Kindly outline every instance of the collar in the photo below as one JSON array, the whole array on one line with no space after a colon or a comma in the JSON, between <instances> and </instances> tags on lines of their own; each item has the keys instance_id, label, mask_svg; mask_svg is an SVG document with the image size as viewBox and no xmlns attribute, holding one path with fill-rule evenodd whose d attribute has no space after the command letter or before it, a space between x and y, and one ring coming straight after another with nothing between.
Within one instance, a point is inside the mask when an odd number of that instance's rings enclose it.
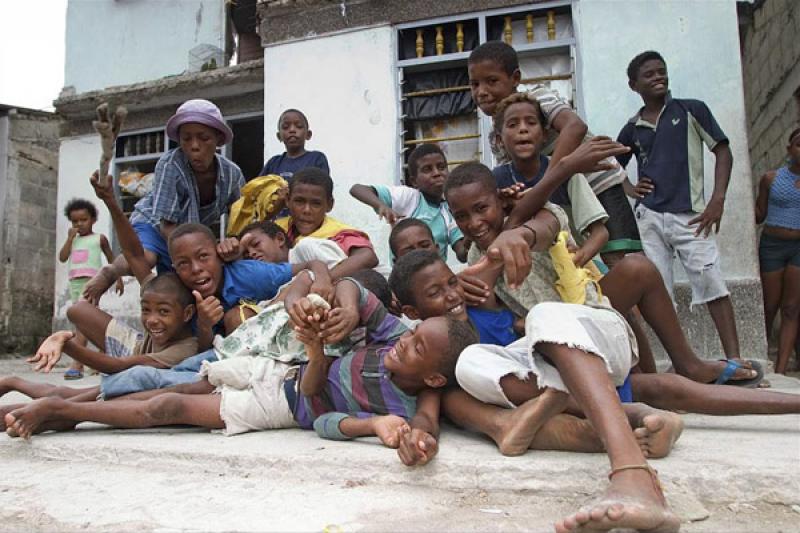
<instances>
[{"instance_id":1,"label":"collar","mask_svg":"<svg viewBox=\"0 0 800 533\"><path fill-rule=\"evenodd\" d=\"M644 106L642 106L635 115L630 118L628 122L634 125L653 126L650 123L642 119L641 118L641 114L644 109ZM668 91L665 97L664 104L659 114L659 117L667 107L672 103L673 99L671 95L671 91Z\"/></svg>"}]
</instances>

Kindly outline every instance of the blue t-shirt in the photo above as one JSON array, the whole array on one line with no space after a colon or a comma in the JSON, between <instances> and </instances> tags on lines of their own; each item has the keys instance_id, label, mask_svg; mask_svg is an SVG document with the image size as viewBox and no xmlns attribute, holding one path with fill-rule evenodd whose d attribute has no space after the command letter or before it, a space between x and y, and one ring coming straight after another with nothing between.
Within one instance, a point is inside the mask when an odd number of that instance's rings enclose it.
<instances>
[{"instance_id":1,"label":"blue t-shirt","mask_svg":"<svg viewBox=\"0 0 800 533\"><path fill-rule=\"evenodd\" d=\"M538 174L530 180L526 180L519 174L510 161L495 167L492 171L495 178L498 189L508 188L517 183L522 183L526 190L534 186L540 182L546 171L549 165L549 158L541 154L539 154L540 166ZM570 198L566 182L560 184L549 200L554 203L561 206L567 206L571 205Z\"/></svg>"},{"instance_id":2,"label":"blue t-shirt","mask_svg":"<svg viewBox=\"0 0 800 533\"><path fill-rule=\"evenodd\" d=\"M229 263L223 264L223 287L221 293L221 302L225 311L238 304L240 300L260 301L272 298L277 294L279 288L292 279L292 266L288 263L267 263L255 260L244 259Z\"/></svg>"},{"instance_id":3,"label":"blue t-shirt","mask_svg":"<svg viewBox=\"0 0 800 533\"><path fill-rule=\"evenodd\" d=\"M668 213L702 212L705 208L703 160L703 143L711 150L719 144L728 140L705 103L699 100L683 99L674 99L668 94L663 108L655 124L642 119L640 110L621 130L617 140L622 144L631 148L631 152L616 157L624 168L634 154L637 159L639 176L645 176L652 179L655 189L639 201L652 211Z\"/></svg>"},{"instance_id":4,"label":"blue t-shirt","mask_svg":"<svg viewBox=\"0 0 800 533\"><path fill-rule=\"evenodd\" d=\"M309 151L298 157L292 158L285 152L270 158L261 171L261 175L275 174L280 176L289 182L295 173L305 168L312 167L320 168L330 175L329 164L324 153L317 151Z\"/></svg>"}]
</instances>

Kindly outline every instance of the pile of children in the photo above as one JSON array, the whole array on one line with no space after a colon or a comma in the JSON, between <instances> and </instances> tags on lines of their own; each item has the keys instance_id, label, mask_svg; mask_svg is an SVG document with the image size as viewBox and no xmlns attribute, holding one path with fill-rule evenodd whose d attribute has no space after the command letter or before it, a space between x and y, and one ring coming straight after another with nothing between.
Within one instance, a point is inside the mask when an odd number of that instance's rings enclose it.
<instances>
[{"instance_id":1,"label":"pile of children","mask_svg":"<svg viewBox=\"0 0 800 533\"><path fill-rule=\"evenodd\" d=\"M457 425L487 434L505 455L521 455L531 448L608 453L610 488L593 504L556 524L556 531L630 529L676 532L680 520L670 511L648 459L667 456L684 427L675 410L719 415L799 413L800 397L751 388L763 375L756 362L740 359L730 300L719 272L717 248L705 237L719 222L731 164L727 140L703 102L670 98L664 60L653 51L634 57L627 74L646 104L621 131L619 142L588 135L586 126L563 100L545 86L523 88L515 51L501 42L489 42L472 51L468 66L472 96L482 112L494 117L493 145L499 165L492 170L478 163L464 163L449 173L445 154L437 145L421 144L408 157L408 186L354 185L350 192L393 226L389 240L394 266L388 281L372 269L379 264L368 235L329 216L335 198L325 155L304 150L311 133L305 114L291 108L280 116L277 133L287 152L270 160L263 171L288 180L288 192L278 196L287 216L248 225L237 237L218 240L208 226L238 198L243 179L237 167L214 150L232 137L216 106L202 99L185 102L167 124L167 134L179 144L157 163L154 187L128 219L117 204L111 187L92 176L91 184L111 215L124 255L96 274L68 315L79 332L59 331L48 338L30 360L38 370L50 371L64 353L104 374L99 387L79 389L34 383L15 377L0 378L0 395L15 389L37 400L0 409L0 422L10 436L28 438L41 432L70 430L85 420L128 429L185 423L220 430L227 434L299 426L335 440L375 435L408 465L426 464L437 454L441 413ZM700 359L689 346L674 310L668 259L677 250L691 281L695 303L706 303L717 325L727 358L718 362ZM141 284L141 334L95 307L99 296L122 274L133 274ZM67 211L75 227L61 254L84 281L92 272L77 265L83 260L98 270L100 261L84 251L97 212L91 204L75 203ZM708 205L702 204L702 170L692 158L698 138L709 142L718 162L714 192ZM649 323L669 354L675 373L658 374L638 328L640 318ZM640 181L632 187L622 169L633 154L639 160ZM450 247L467 268L455 275L445 262ZM593 265L599 254L610 268L604 276ZM624 190L638 198L635 217ZM76 299L83 281L73 284ZM99 349L88 349L82 335Z\"/></svg>"}]
</instances>

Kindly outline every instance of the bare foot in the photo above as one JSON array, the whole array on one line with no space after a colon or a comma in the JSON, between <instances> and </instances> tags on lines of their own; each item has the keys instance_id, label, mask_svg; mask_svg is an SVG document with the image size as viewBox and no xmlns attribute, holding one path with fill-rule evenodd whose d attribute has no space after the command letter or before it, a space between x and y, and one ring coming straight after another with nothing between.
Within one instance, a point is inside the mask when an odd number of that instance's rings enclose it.
<instances>
[{"instance_id":1,"label":"bare foot","mask_svg":"<svg viewBox=\"0 0 800 533\"><path fill-rule=\"evenodd\" d=\"M554 416L564 411L568 400L568 394L551 389L546 389L539 397L531 399L514 409L504 410L501 415L500 430L494 437L500 451L505 456L515 456L523 454L528 450L536 434L545 423Z\"/></svg>"},{"instance_id":2,"label":"bare foot","mask_svg":"<svg viewBox=\"0 0 800 533\"><path fill-rule=\"evenodd\" d=\"M17 409L10 412L5 415L6 433L10 436L28 439L33 435L45 430L41 427L44 423L50 421L49 417L54 406L66 400L55 397L47 397L30 402Z\"/></svg>"},{"instance_id":3,"label":"bare foot","mask_svg":"<svg viewBox=\"0 0 800 533\"><path fill-rule=\"evenodd\" d=\"M634 434L645 458L662 458L667 456L682 433L684 425L680 415L647 407L648 412L643 412L637 421L631 420L631 424L634 428Z\"/></svg>"},{"instance_id":4,"label":"bare foot","mask_svg":"<svg viewBox=\"0 0 800 533\"><path fill-rule=\"evenodd\" d=\"M605 451L604 445L589 421L567 414L559 414L548 420L536 435L530 445L530 449L569 451L588 453L597 453Z\"/></svg>"},{"instance_id":5,"label":"bare foot","mask_svg":"<svg viewBox=\"0 0 800 533\"><path fill-rule=\"evenodd\" d=\"M5 415L17 409L24 407L27 404L22 403L18 404L12 404L0 406L0 430L4 432L7 428L7 425L5 421Z\"/></svg>"},{"instance_id":6,"label":"bare foot","mask_svg":"<svg viewBox=\"0 0 800 533\"><path fill-rule=\"evenodd\" d=\"M618 471L611 478L611 484L599 500L555 524L556 533L566 533L580 531L606 531L619 528L633 529L650 533L676 533L680 527L680 520L669 508L663 495L655 471L640 469Z\"/></svg>"}]
</instances>

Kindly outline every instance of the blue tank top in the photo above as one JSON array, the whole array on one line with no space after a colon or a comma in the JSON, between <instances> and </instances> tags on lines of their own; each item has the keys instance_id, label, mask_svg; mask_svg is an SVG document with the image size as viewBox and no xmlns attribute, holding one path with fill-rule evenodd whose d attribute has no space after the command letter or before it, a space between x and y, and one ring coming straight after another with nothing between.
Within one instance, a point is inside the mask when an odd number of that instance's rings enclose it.
<instances>
[{"instance_id":1,"label":"blue tank top","mask_svg":"<svg viewBox=\"0 0 800 533\"><path fill-rule=\"evenodd\" d=\"M800 188L795 184L800 184L800 176L789 171L788 167L784 166L779 169L770 188L765 225L769 226L800 230Z\"/></svg>"}]
</instances>

